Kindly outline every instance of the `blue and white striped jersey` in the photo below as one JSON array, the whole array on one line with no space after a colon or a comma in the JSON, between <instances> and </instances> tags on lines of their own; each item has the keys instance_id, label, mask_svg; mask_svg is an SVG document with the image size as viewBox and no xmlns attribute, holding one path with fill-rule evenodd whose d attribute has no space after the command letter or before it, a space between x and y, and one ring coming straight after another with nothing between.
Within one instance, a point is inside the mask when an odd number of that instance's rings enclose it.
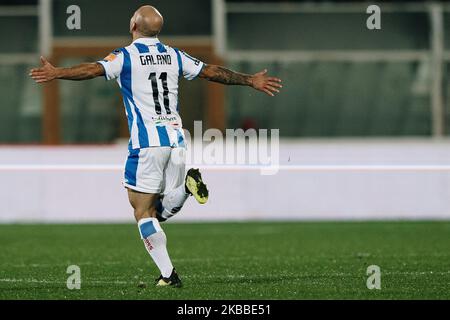
<instances>
[{"instance_id":1,"label":"blue and white striped jersey","mask_svg":"<svg viewBox=\"0 0 450 320\"><path fill-rule=\"evenodd\" d=\"M200 72L203 67L204 63L180 50L161 44L157 38L140 38L133 42L130 46L116 50L103 60L98 62L104 67L107 80L116 79L121 89L130 132L129 150L151 147L163 146L174 147L184 147L184 136L178 106L178 85L179 77L183 76L189 80L194 79Z\"/></svg>"}]
</instances>

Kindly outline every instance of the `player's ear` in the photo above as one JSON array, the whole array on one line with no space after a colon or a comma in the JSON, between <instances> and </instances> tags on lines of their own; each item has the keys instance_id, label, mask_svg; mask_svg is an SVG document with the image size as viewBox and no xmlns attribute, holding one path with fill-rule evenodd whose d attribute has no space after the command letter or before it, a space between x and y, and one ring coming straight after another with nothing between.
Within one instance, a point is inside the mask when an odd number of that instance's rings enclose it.
<instances>
[{"instance_id":1,"label":"player's ear","mask_svg":"<svg viewBox=\"0 0 450 320\"><path fill-rule=\"evenodd\" d=\"M134 22L133 21L132 27L130 32L131 34L137 30L137 24Z\"/></svg>"}]
</instances>

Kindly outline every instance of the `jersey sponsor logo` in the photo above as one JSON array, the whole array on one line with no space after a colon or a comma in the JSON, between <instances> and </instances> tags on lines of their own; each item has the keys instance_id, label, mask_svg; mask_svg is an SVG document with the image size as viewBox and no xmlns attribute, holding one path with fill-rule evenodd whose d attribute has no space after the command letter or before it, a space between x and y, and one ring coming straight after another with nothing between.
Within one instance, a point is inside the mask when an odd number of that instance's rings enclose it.
<instances>
[{"instance_id":1,"label":"jersey sponsor logo","mask_svg":"<svg viewBox=\"0 0 450 320\"><path fill-rule=\"evenodd\" d=\"M168 116L160 115L162 116L152 117L153 122L154 121L158 121L162 122L167 121L176 121L177 119L177 117L175 116Z\"/></svg>"},{"instance_id":2,"label":"jersey sponsor logo","mask_svg":"<svg viewBox=\"0 0 450 320\"><path fill-rule=\"evenodd\" d=\"M178 127L179 125L179 119L177 116L173 116L161 115L162 116L152 117L152 121L156 124L154 125L167 125L167 124L173 127Z\"/></svg>"}]
</instances>

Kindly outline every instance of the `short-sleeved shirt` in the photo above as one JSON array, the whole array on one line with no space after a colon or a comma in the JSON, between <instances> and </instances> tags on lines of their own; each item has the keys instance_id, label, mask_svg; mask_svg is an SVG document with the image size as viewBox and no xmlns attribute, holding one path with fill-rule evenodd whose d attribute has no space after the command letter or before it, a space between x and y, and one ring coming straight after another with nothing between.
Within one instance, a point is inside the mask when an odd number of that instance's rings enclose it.
<instances>
[{"instance_id":1,"label":"short-sleeved shirt","mask_svg":"<svg viewBox=\"0 0 450 320\"><path fill-rule=\"evenodd\" d=\"M130 133L129 150L151 147L165 146L172 147L184 147L184 137L181 118L179 114L178 99L178 86L179 78L183 77L189 80L196 78L203 68L204 63L182 51L163 44L156 38L141 38L136 40L128 47L118 49L99 62L105 68L105 76L107 80L116 79L121 89Z\"/></svg>"}]
</instances>

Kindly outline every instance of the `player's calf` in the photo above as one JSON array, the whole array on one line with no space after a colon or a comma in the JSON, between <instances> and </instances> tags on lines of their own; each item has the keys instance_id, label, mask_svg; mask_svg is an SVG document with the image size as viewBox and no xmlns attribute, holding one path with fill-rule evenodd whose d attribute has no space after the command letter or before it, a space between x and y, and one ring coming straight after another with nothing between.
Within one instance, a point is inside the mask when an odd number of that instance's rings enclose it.
<instances>
[{"instance_id":1,"label":"player's calf","mask_svg":"<svg viewBox=\"0 0 450 320\"><path fill-rule=\"evenodd\" d=\"M155 209L156 207L156 218L161 222L163 222L177 214L180 211L190 194L186 193L184 183L177 188L166 193L163 197L156 200Z\"/></svg>"},{"instance_id":2,"label":"player's calf","mask_svg":"<svg viewBox=\"0 0 450 320\"><path fill-rule=\"evenodd\" d=\"M203 181L199 169L190 169L185 178L185 183L164 195L163 198L157 199L155 204L156 212L156 217L160 223L175 216L182 208L185 202L190 195L193 195L196 200L201 204L205 204L208 200L209 192L206 185Z\"/></svg>"},{"instance_id":3,"label":"player's calf","mask_svg":"<svg viewBox=\"0 0 450 320\"><path fill-rule=\"evenodd\" d=\"M175 215L181 210L183 205L185 201L189 195L185 193L184 198L184 200L180 201L179 202L179 206L170 206L171 203L168 201L166 201L167 209L163 204L164 200L163 199L165 198L158 199L156 205L156 218L157 218L159 222L164 222L166 221Z\"/></svg>"}]
</instances>

